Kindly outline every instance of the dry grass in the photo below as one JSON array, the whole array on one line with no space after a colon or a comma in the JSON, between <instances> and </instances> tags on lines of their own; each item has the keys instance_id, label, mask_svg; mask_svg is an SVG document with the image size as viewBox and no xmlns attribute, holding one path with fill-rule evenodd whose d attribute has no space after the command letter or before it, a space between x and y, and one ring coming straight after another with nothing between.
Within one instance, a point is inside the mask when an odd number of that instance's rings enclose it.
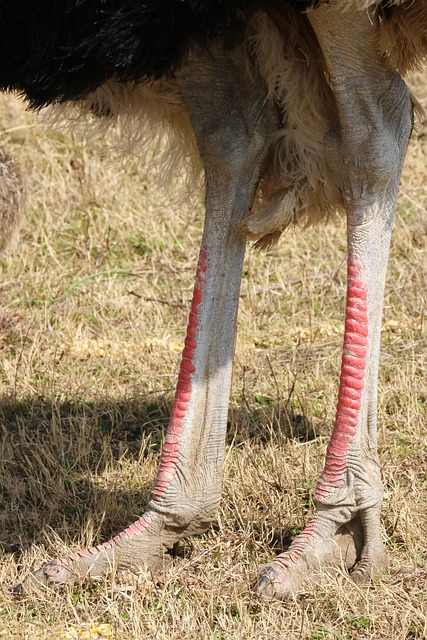
<instances>
[{"instance_id":1,"label":"dry grass","mask_svg":"<svg viewBox=\"0 0 427 640\"><path fill-rule=\"evenodd\" d=\"M0 639L82 638L223 640L234 639L414 639L427 637L427 526L426 346L427 236L426 129L420 128L413 140L400 195L387 286L380 386L379 433L386 497L383 515L384 537L391 556L390 573L361 589L343 575L285 604L257 600L250 588L258 565L274 555L307 520L334 412L338 378L345 283L345 225L289 234L268 253L248 252L244 274L222 506L211 532L182 544L165 575L117 575L115 579L66 592L16 601L9 592L18 579L51 557L108 538L144 511L169 411L204 213L200 200L183 206L179 187L173 199L163 195L155 170L147 174L112 162L99 139L87 148L72 138L31 128L32 119L13 98L1 97L2 145L17 157L28 180L28 221L17 250L1 262L0 359L1 494ZM425 89L426 77L415 78L419 94Z\"/></svg>"}]
</instances>

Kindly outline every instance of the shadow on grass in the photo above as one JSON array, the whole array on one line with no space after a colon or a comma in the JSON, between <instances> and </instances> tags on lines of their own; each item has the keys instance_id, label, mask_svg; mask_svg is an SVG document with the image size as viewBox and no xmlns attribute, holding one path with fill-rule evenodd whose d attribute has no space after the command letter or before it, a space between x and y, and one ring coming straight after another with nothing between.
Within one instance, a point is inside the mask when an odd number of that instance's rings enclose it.
<instances>
[{"instance_id":1,"label":"shadow on grass","mask_svg":"<svg viewBox=\"0 0 427 640\"><path fill-rule=\"evenodd\" d=\"M42 545L54 530L67 545L75 546L81 532L93 533L97 541L108 539L142 514L149 499L159 455L171 409L171 399L163 396L118 401L78 402L58 402L38 398L20 402L3 399L0 403L0 420L2 461L0 471L0 535L4 552L16 554L35 543ZM244 442L266 443L272 440L284 443L289 439L308 440L313 439L313 429L304 417L274 402L257 399L234 406L228 426L228 441L234 445Z\"/></svg>"}]
</instances>

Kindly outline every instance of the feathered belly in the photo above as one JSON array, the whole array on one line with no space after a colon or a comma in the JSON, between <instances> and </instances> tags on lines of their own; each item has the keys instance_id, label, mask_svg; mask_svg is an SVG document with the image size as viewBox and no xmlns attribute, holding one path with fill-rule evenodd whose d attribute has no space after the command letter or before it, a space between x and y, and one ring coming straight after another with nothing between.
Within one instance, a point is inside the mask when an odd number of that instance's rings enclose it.
<instances>
[{"instance_id":1,"label":"feathered belly","mask_svg":"<svg viewBox=\"0 0 427 640\"><path fill-rule=\"evenodd\" d=\"M153 138L153 127L166 136L166 144L160 145L169 165L175 169L177 159L185 157L185 163L201 168L186 107L173 73L193 43L207 45L212 38L222 37L227 48L239 45L248 47L247 65L255 68L265 84L268 97L275 105L279 123L271 144L271 151L253 210L243 226L243 232L253 239L271 243L291 223L308 224L324 219L341 208L341 194L328 169L323 152L323 139L327 131L338 124L335 99L329 86L319 46L304 12L312 2L304 0L172 0L37 0L0 0L0 88L21 91L34 109L53 103L72 103L80 115L90 114L91 124L122 119L123 128L131 131L129 138L135 140L135 130L142 145ZM427 0L397 0L393 3L368 0L330 0L345 10L365 10L369 5L378 24L378 43L391 67L402 73L424 60L427 52Z\"/></svg>"}]
</instances>

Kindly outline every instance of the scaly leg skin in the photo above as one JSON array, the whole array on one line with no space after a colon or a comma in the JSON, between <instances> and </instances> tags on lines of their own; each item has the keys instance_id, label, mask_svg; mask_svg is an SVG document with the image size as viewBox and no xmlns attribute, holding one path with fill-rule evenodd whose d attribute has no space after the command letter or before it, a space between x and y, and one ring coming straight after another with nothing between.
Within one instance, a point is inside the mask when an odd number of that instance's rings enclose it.
<instances>
[{"instance_id":1,"label":"scaly leg skin","mask_svg":"<svg viewBox=\"0 0 427 640\"><path fill-rule=\"evenodd\" d=\"M309 579L327 569L346 566L356 581L366 580L386 566L387 560L380 534L380 512L383 492L377 456L376 435L377 380L384 287L391 229L397 191L403 162L412 127L412 107L406 86L400 77L388 68L376 45L377 17L364 12L338 14L332 2L308 13L323 52L339 110L339 126L326 135L325 154L332 169L340 182L346 208L348 229L348 274L345 328L340 383L335 423L326 454L325 465L317 486L315 516L287 550L259 571L258 592L265 596L282 599L303 589Z\"/></svg>"},{"instance_id":2,"label":"scaly leg skin","mask_svg":"<svg viewBox=\"0 0 427 640\"><path fill-rule=\"evenodd\" d=\"M42 586L55 587L72 583L76 579L99 578L117 569L144 566L157 569L168 557L164 554L181 538L206 530L213 519L220 499L228 405L237 313L245 243L238 231L239 223L249 212L268 147L268 140L274 126L272 114L267 104L264 84L254 75L247 77L244 72L245 62L242 52L224 54L219 47L212 47L209 52L196 51L178 75L181 88L195 131L200 154L205 170L206 194L206 218L188 326L172 411L156 480L147 512L130 526L108 542L47 563L15 589L16 593L29 592Z\"/></svg>"}]
</instances>

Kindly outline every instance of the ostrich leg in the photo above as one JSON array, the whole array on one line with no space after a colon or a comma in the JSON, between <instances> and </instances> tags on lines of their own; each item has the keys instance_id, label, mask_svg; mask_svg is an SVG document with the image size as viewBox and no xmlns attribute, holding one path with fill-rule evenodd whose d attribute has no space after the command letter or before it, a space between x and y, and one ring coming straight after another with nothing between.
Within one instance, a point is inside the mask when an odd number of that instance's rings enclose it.
<instances>
[{"instance_id":1,"label":"ostrich leg","mask_svg":"<svg viewBox=\"0 0 427 640\"><path fill-rule=\"evenodd\" d=\"M79 551L46 564L15 589L20 592L42 585L52 586L70 583L77 578L98 578L117 568L130 568L142 565L155 568L162 565L167 551L181 538L205 530L214 517L220 499L222 470L236 320L245 243L238 231L239 224L250 210L273 126L272 116L266 103L264 86L258 77L245 75L245 60L240 52L224 55L219 47L212 47L209 52L200 50L192 54L178 77L194 129L205 172L206 194L206 217L188 326L172 411L156 480L147 512L113 539L96 547Z\"/></svg>"},{"instance_id":2,"label":"ostrich leg","mask_svg":"<svg viewBox=\"0 0 427 640\"><path fill-rule=\"evenodd\" d=\"M402 166L412 126L412 109L407 89L402 79L388 68L376 45L376 17L365 12L337 13L332 2L308 13L309 18L321 45L338 106L339 125L327 134L324 144L328 163L340 182L347 212L348 238L348 274L345 328L340 383L335 423L326 454L325 465L317 486L315 515L287 551L262 568L259 575L258 591L267 596L281 598L302 588L305 580L318 568L346 564L355 580L366 580L385 565L387 561L380 534L380 511L383 493L377 456L376 437L377 381L384 287L393 215Z\"/></svg>"}]
</instances>

